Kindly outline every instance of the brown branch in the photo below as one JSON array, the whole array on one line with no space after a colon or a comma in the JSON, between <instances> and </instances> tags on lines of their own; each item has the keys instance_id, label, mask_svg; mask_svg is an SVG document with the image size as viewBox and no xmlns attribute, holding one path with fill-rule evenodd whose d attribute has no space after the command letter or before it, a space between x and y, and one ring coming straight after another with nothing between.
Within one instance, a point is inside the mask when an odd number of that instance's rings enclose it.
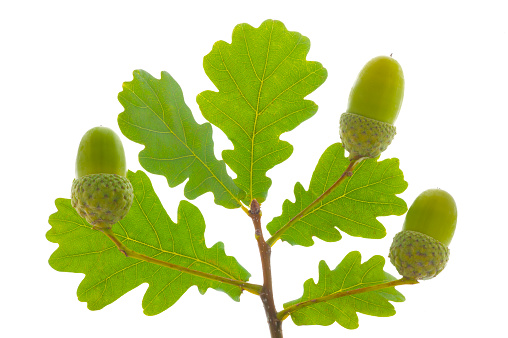
<instances>
[{"instance_id":1,"label":"brown branch","mask_svg":"<svg viewBox=\"0 0 508 338\"><path fill-rule=\"evenodd\" d=\"M282 327L282 321L277 316L273 295L271 268L270 258L271 256L271 247L264 241L261 225L261 215L260 204L254 199L251 203L249 214L253 222L255 230L255 237L257 241L260 254L263 273L263 286L260 295L265 311L270 331L271 338L283 338Z\"/></svg>"}]
</instances>

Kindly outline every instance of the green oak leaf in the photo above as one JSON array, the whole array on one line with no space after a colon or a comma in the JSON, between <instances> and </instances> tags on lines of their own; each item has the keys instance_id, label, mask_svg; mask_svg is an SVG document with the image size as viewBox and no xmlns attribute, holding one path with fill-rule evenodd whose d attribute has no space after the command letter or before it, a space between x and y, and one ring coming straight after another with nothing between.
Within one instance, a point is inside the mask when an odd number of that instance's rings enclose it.
<instances>
[{"instance_id":1,"label":"green oak leaf","mask_svg":"<svg viewBox=\"0 0 508 338\"><path fill-rule=\"evenodd\" d=\"M49 263L56 271L84 273L85 277L80 284L77 291L79 301L87 302L89 310L98 310L113 302L126 293L144 283L149 285L142 302L145 315L155 315L164 311L174 304L191 286L196 285L202 295L209 287L224 292L237 302L242 291L239 287L206 279L124 256L117 248L114 243L99 231L94 230L72 207L69 199L57 199L56 204L58 211L50 216L49 221L52 227L47 234L47 240L59 244L58 249L50 256ZM186 201L181 201L178 210L178 224L173 223L164 209L145 173L138 171L137 173L129 172L128 177L134 188L134 202L127 216L112 228L118 239L129 248L142 254L185 267L237 280L247 281L250 275L234 258L226 255L223 243L219 242L210 248L206 247L204 236L205 224L203 217L198 208Z\"/></svg>"},{"instance_id":2,"label":"green oak leaf","mask_svg":"<svg viewBox=\"0 0 508 338\"><path fill-rule=\"evenodd\" d=\"M123 83L123 91L119 93L118 98L125 110L118 117L118 124L123 134L132 141L145 145L139 156L140 164L149 172L165 176L170 187L174 187L189 179L185 186L184 195L190 199L194 199L203 194L209 192L214 193L215 203L228 208L236 208L240 206L240 200L246 195L234 183L232 178L227 174L225 163L216 159L213 151L212 128L209 123L199 125L195 120L190 110L184 101L182 90L176 81L166 72L162 72L160 81L143 70L136 70L132 81Z\"/></svg>"},{"instance_id":3,"label":"green oak leaf","mask_svg":"<svg viewBox=\"0 0 508 338\"><path fill-rule=\"evenodd\" d=\"M384 227L376 218L380 216L401 215L408 211L405 201L395 196L405 191L407 184L404 180L402 171L398 168L399 160L395 158L378 162L374 159L363 160L355 169L352 176L348 178L328 196L286 230L275 235L293 245L312 246L314 242L312 237L315 236L325 241L332 242L340 240L341 236L339 229L352 236L377 239L382 238L387 234ZM295 203L287 200L283 203L282 214L271 221L267 226L268 231L273 235L337 181L349 164L349 159L344 156L344 149L340 143L332 145L324 152L319 161L312 176L308 192L299 182L295 184L294 193L296 198Z\"/></svg>"},{"instance_id":4,"label":"green oak leaf","mask_svg":"<svg viewBox=\"0 0 508 338\"><path fill-rule=\"evenodd\" d=\"M369 315L383 317L395 315L395 309L389 301L400 302L405 300L404 296L392 287L380 290L351 295L322 302L302 307L291 313L291 318L296 325L320 325L327 326L336 322L348 329L355 329L359 327L357 312ZM396 280L393 276L383 271L385 261L382 256L374 256L361 265L361 253L354 251L348 254L334 270L330 270L327 264L323 260L319 264L319 281L316 285L312 278L305 282L303 296L296 300L284 304L284 308L309 300L345 291L371 286Z\"/></svg>"},{"instance_id":5,"label":"green oak leaf","mask_svg":"<svg viewBox=\"0 0 508 338\"><path fill-rule=\"evenodd\" d=\"M267 171L286 160L292 154L293 146L287 142L279 139L280 135L293 129L316 113L318 107L314 102L304 99L324 82L327 76L327 72L320 63L305 60L310 48L310 40L296 32L289 32L280 21L266 20L258 29L246 24L237 25L233 32L231 45L221 40L215 43L212 50L204 59L204 70L219 91L205 91L198 95L197 101L204 117L222 130L233 143L234 149L223 151L222 155L224 160L237 175L235 183L248 194L243 200L248 206L253 199L263 202L266 198L272 180L265 175Z\"/></svg>"}]
</instances>

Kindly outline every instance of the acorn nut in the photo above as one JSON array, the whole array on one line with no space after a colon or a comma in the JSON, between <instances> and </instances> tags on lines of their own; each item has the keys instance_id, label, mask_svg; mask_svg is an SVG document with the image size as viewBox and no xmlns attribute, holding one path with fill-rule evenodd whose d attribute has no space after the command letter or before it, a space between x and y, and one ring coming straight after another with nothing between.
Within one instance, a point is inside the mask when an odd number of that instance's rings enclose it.
<instances>
[{"instance_id":1,"label":"acorn nut","mask_svg":"<svg viewBox=\"0 0 508 338\"><path fill-rule=\"evenodd\" d=\"M402 276L418 280L430 279L438 275L445 267L449 259L450 251L448 247L454 234L457 220L457 210L455 202L452 196L444 190L436 189L429 189L420 194L412 204L406 216L402 231L396 235L390 248L389 258L391 262Z\"/></svg>"},{"instance_id":2,"label":"acorn nut","mask_svg":"<svg viewBox=\"0 0 508 338\"><path fill-rule=\"evenodd\" d=\"M78 150L76 161L76 177L73 181L71 192L71 203L81 217L85 218L95 229L108 229L126 216L133 202L133 188L126 176L127 172L124 149L120 139L114 131L105 127L95 127L86 132L81 141Z\"/></svg>"},{"instance_id":3,"label":"acorn nut","mask_svg":"<svg viewBox=\"0 0 508 338\"><path fill-rule=\"evenodd\" d=\"M402 103L404 92L404 78L402 69L399 63L391 57L379 56L369 61L361 71L350 93L346 112L340 116L340 136L344 147L350 154L349 159L364 157L376 158L390 145L396 133L394 123L399 113Z\"/></svg>"}]
</instances>

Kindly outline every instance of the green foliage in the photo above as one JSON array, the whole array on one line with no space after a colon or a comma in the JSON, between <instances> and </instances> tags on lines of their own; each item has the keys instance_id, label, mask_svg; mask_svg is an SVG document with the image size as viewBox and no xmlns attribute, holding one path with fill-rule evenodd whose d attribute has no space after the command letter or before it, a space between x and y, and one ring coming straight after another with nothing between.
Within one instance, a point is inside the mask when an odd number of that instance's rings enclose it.
<instances>
[{"instance_id":1,"label":"green foliage","mask_svg":"<svg viewBox=\"0 0 508 338\"><path fill-rule=\"evenodd\" d=\"M352 176L346 180L328 196L290 227L282 234L281 239L293 245L311 246L315 243L311 237L315 236L325 241L331 242L341 240L341 235L337 228L352 236L357 236L367 238L383 238L386 234L385 228L376 218L380 216L401 215L407 211L407 203L394 195L404 192L408 184L404 181L402 172L398 167L399 159L389 159L378 162L372 158L360 163L354 171ZM296 199L295 204L288 200L284 201L282 215L275 218L267 225L267 229L272 235L331 186L340 176L348 166L349 160L344 155L344 150L340 143L332 145L324 152L319 161L312 176L308 191L298 182L295 186L294 191Z\"/></svg>"},{"instance_id":2,"label":"green foliage","mask_svg":"<svg viewBox=\"0 0 508 338\"><path fill-rule=\"evenodd\" d=\"M265 175L267 171L288 158L293 150L292 145L279 139L280 135L295 128L316 113L318 105L303 98L319 87L326 80L327 72L320 63L307 61L306 57L310 47L309 39L296 32L289 32L280 21L266 20L258 29L246 24L239 25L234 28L231 45L221 40L215 43L212 50L204 59L205 72L220 92L206 91L197 96L197 101L205 118L224 132L233 143L235 149L223 151L222 155L224 160L237 175L234 183L247 193L243 200L248 206L253 198L261 202L265 200L272 180Z\"/></svg>"},{"instance_id":3,"label":"green foliage","mask_svg":"<svg viewBox=\"0 0 508 338\"><path fill-rule=\"evenodd\" d=\"M179 202L177 224L169 218L145 173L129 171L127 177L134 187L134 202L126 217L109 229L95 230L73 209L69 199L56 199L57 212L50 216L47 240L60 244L48 262L58 271L86 274L78 288L78 300L86 302L90 310L101 309L144 282L149 284L142 303L145 315L156 315L171 307L190 287L196 286L203 295L209 287L224 292L238 302L243 289L260 296L266 311L272 337L281 337L279 320L289 313L296 325L329 325L335 322L351 330L359 326L357 313L390 317L395 311L390 301L399 302L405 299L393 286L411 282L404 279L385 285L396 278L383 271L384 259L376 255L361 265L360 252L350 252L332 272L323 260L319 265L319 282L305 281L303 297L283 305L286 310L278 313L273 303L269 247L279 238L293 245L312 246L314 237L330 242L341 240L341 231L353 236L382 239L387 233L377 217L404 214L407 210L406 202L396 196L408 188L396 158L378 162L374 159L365 160L356 166L351 176L337 182L345 170L353 167L340 143L332 144L322 155L314 171L308 191L298 182L294 188L295 202L284 201L281 215L268 222L267 229L274 236L265 243L262 233L261 215L255 203L251 213L246 208L254 198L260 203L266 200L271 181L266 175L267 171L286 160L293 151L292 145L279 139L281 134L292 130L317 113L317 104L304 98L326 81L327 72L320 63L305 60L310 48L309 39L296 32L289 32L280 21L267 20L257 29L243 23L235 27L231 44L219 40L204 59L204 70L219 91L205 91L198 95L197 102L205 118L224 132L233 144L234 149L222 151L223 161L216 158L213 150L212 127L210 123L198 124L184 100L182 91L177 82L165 71L158 80L143 70L136 70L132 81L124 83L118 98L125 110L118 117L119 128L127 138L146 147L139 153L140 164L151 173L165 176L170 188L185 182L184 196L192 200L210 191L216 204L230 209L241 207L252 219L262 261L264 285L247 284L250 274L232 257L226 255L222 241L208 248L204 240L205 222L198 208L186 201ZM354 294L332 299L315 299L357 289ZM226 163L237 176L234 180L226 172ZM323 195L336 181L338 185L329 195ZM308 207L310 211L298 218L294 218Z\"/></svg>"},{"instance_id":4,"label":"green foliage","mask_svg":"<svg viewBox=\"0 0 508 338\"><path fill-rule=\"evenodd\" d=\"M144 283L150 284L142 303L145 315L156 315L172 306L192 285L197 285L200 293L204 294L209 287L226 293L237 302L242 291L239 287L213 281L124 256L104 234L95 230L73 209L68 199L57 199L56 204L58 211L50 216L49 221L53 228L47 232L47 240L59 244L59 248L52 254L49 263L56 271L84 273L85 277L78 287L78 300L88 303L89 310L98 310L111 303L129 291ZM134 188L134 202L128 214L124 219L113 226L113 230L119 240L131 249L151 257L212 274L229 278L245 281L251 276L234 258L226 255L223 243L219 242L210 248L206 247L204 236L205 222L199 210L189 202L181 201L178 210L178 224L172 222L155 193L148 177L142 171L135 173L129 172L128 177Z\"/></svg>"},{"instance_id":5,"label":"green foliage","mask_svg":"<svg viewBox=\"0 0 508 338\"><path fill-rule=\"evenodd\" d=\"M227 173L224 162L216 159L213 151L212 128L210 124L206 123L202 125L197 124L190 110L184 101L182 90L176 81L166 72L162 72L160 81L144 71L136 70L132 81L123 84L123 90L117 97L126 110L118 116L118 124L123 134L132 141L145 145L145 149L140 152L139 157L140 164L149 172L166 176L169 187L174 187L189 179L185 186L184 194L188 199L193 199L207 192L213 192L216 203L227 208L236 208L240 206L240 200L246 194L237 187Z\"/></svg>"},{"instance_id":6,"label":"green foliage","mask_svg":"<svg viewBox=\"0 0 508 338\"><path fill-rule=\"evenodd\" d=\"M300 308L290 314L295 325L330 325L336 322L348 329L354 329L358 327L358 317L356 312L381 317L395 315L395 309L389 301L400 302L404 301L404 296L392 287L383 290L373 291L338 298ZM383 271L385 260L380 256L374 256L366 262L361 265L361 254L355 251L349 253L334 270L330 270L327 264L322 260L319 265L319 281L316 285L313 279L307 280L304 284L304 292L301 298L284 304L284 308L309 300L341 292L375 285L395 280L393 276Z\"/></svg>"}]
</instances>

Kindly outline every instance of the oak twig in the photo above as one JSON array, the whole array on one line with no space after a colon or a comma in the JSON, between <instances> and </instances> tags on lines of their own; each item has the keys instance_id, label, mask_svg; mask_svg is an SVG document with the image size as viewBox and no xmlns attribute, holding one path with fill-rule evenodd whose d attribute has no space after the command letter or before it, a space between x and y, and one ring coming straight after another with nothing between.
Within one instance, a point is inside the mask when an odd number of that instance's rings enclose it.
<instances>
[{"instance_id":1,"label":"oak twig","mask_svg":"<svg viewBox=\"0 0 508 338\"><path fill-rule=\"evenodd\" d=\"M212 280L236 286L240 287L240 288L256 295L260 295L262 290L262 285L253 284L242 281L219 276L200 271L195 270L185 267L160 260L138 253L126 247L114 234L111 229L100 229L107 237L113 241L119 250L121 252L127 257L138 259L144 261L179 271Z\"/></svg>"},{"instance_id":2,"label":"oak twig","mask_svg":"<svg viewBox=\"0 0 508 338\"><path fill-rule=\"evenodd\" d=\"M281 228L270 238L266 242L270 247L274 245L281 237L286 230L288 229L301 218L305 216L308 212L325 198L343 182L346 178L351 176L355 166L365 159L365 157L351 159L350 163L343 173L336 182L321 195L304 209L294 217L285 225Z\"/></svg>"},{"instance_id":3,"label":"oak twig","mask_svg":"<svg viewBox=\"0 0 508 338\"><path fill-rule=\"evenodd\" d=\"M338 298L344 297L356 294L379 290L383 289L397 286L401 285L418 284L419 282L414 279L403 277L401 279L385 283L362 288L334 293L329 295L313 299L298 303L287 308L277 313L277 318L282 321L288 317L291 313L296 311L304 307Z\"/></svg>"},{"instance_id":4,"label":"oak twig","mask_svg":"<svg viewBox=\"0 0 508 338\"><path fill-rule=\"evenodd\" d=\"M273 295L271 268L270 257L271 259L271 247L264 241L261 225L261 215L260 204L254 199L251 203L249 214L253 222L255 230L255 237L257 241L261 259L263 274L263 286L260 295L265 311L271 335L272 338L283 338L282 329L282 321L277 316Z\"/></svg>"}]
</instances>

